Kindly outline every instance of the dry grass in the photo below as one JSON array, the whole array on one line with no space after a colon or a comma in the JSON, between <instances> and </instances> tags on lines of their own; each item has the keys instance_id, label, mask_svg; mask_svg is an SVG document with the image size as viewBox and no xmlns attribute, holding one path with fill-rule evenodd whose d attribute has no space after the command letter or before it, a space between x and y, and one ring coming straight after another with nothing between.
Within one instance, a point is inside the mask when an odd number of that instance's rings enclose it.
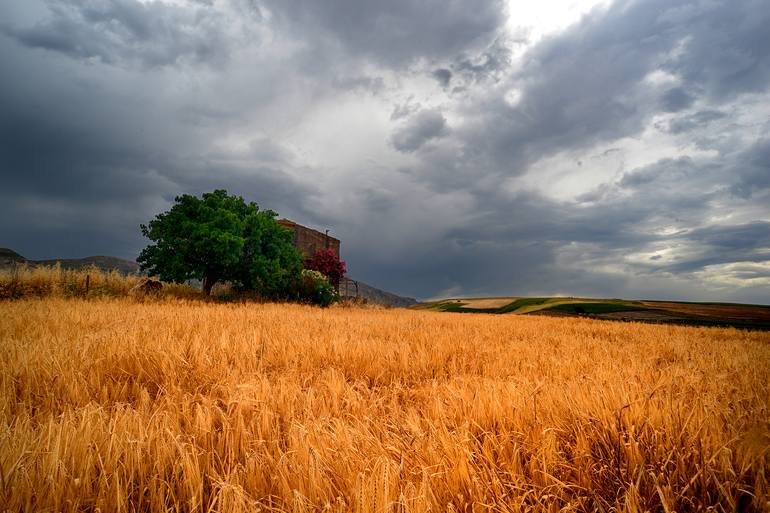
<instances>
[{"instance_id":1,"label":"dry grass","mask_svg":"<svg viewBox=\"0 0 770 513\"><path fill-rule=\"evenodd\" d=\"M416 311L213 303L180 300L82 299L47 298L0 302L0 508L16 511L410 511L692 511L714 506L716 511L768 510L770 447L770 335L764 333L539 317L448 314Z\"/></svg>"},{"instance_id":2,"label":"dry grass","mask_svg":"<svg viewBox=\"0 0 770 513\"><path fill-rule=\"evenodd\" d=\"M0 299L16 299L34 297L74 297L91 298L107 296L117 297L127 296L133 287L141 282L144 278L137 275L122 275L116 271L108 272L102 271L95 267L82 269L64 269L59 264L52 266L34 266L20 265L12 268L0 269ZM186 285L174 284L165 284L163 290L156 296L183 298L199 297L199 291Z\"/></svg>"}]
</instances>

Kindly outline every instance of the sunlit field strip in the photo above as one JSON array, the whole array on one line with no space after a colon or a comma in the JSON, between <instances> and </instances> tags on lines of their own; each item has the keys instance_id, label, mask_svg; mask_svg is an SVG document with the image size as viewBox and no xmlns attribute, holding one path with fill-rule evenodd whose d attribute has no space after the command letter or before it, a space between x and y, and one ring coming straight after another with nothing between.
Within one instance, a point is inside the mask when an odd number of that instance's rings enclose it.
<instances>
[{"instance_id":1,"label":"sunlit field strip","mask_svg":"<svg viewBox=\"0 0 770 513\"><path fill-rule=\"evenodd\" d=\"M324 310L288 304L218 304L191 300L71 299L54 298L0 301L0 507L12 511L349 511L681 511L716 506L718 510L770 510L767 471L770 458L770 333L727 330L541 317L476 315L336 307Z\"/></svg>"}]
</instances>

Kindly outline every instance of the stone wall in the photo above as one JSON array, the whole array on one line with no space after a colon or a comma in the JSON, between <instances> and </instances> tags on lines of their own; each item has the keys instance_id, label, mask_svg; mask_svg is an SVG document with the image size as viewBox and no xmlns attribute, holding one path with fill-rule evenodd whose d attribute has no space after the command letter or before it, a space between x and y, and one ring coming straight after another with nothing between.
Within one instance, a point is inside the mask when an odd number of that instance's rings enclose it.
<instances>
[{"instance_id":1,"label":"stone wall","mask_svg":"<svg viewBox=\"0 0 770 513\"><path fill-rule=\"evenodd\" d=\"M321 232L298 224L287 219L281 219L277 222L294 233L294 243L297 248L301 250L306 259L310 259L317 250L326 249L332 249L338 259L340 255L340 240Z\"/></svg>"}]
</instances>

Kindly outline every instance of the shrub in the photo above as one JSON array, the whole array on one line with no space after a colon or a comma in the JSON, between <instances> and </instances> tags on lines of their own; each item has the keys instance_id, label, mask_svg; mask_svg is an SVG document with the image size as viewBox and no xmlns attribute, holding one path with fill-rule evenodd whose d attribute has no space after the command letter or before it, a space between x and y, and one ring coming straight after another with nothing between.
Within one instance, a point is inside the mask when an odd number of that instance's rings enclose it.
<instances>
[{"instance_id":1,"label":"shrub","mask_svg":"<svg viewBox=\"0 0 770 513\"><path fill-rule=\"evenodd\" d=\"M327 277L329 282L338 290L340 282L346 271L346 262L339 259L333 250L329 249L317 250L309 262L304 266L308 269L317 271Z\"/></svg>"},{"instance_id":2,"label":"shrub","mask_svg":"<svg viewBox=\"0 0 770 513\"><path fill-rule=\"evenodd\" d=\"M317 270L304 269L301 274L302 279L300 284L299 299L302 301L318 305L322 307L326 307L340 300L340 297L334 286L330 283L327 277Z\"/></svg>"}]
</instances>

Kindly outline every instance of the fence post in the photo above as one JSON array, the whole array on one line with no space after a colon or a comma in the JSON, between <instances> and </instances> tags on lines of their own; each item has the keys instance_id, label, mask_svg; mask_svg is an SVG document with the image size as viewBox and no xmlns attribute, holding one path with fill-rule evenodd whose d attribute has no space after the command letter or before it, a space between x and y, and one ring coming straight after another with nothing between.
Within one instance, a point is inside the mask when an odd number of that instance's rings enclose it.
<instances>
[{"instance_id":1,"label":"fence post","mask_svg":"<svg viewBox=\"0 0 770 513\"><path fill-rule=\"evenodd\" d=\"M88 295L90 286L90 274L88 274L86 275L85 288L85 294Z\"/></svg>"}]
</instances>

